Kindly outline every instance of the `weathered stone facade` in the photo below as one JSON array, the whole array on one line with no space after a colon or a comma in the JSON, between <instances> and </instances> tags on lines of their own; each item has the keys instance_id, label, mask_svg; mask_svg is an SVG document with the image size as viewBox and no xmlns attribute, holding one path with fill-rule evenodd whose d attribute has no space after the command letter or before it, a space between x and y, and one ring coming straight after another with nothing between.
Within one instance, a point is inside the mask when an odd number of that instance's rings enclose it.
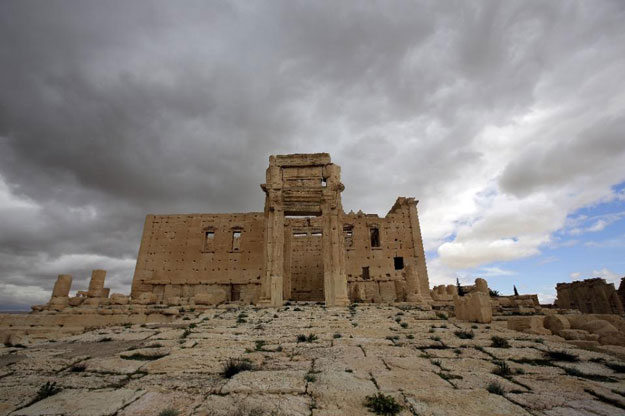
<instances>
[{"instance_id":1,"label":"weathered stone facade","mask_svg":"<svg viewBox=\"0 0 625 416\"><path fill-rule=\"evenodd\" d=\"M197 214L147 215L130 296L135 299L147 293L154 294L158 302L174 304L180 300L214 303L233 301L277 306L288 300L323 301L330 306L345 305L354 300L366 302L429 301L430 295L423 246L415 199L399 197L385 218L360 212L344 214L340 195L344 188L340 176L340 167L332 163L327 153L270 156L265 183L260 186L266 195L264 212L233 214Z\"/></svg>"},{"instance_id":2,"label":"weathered stone facade","mask_svg":"<svg viewBox=\"0 0 625 416\"><path fill-rule=\"evenodd\" d=\"M620 300L613 284L608 284L604 279L598 278L594 278L570 283L558 283L556 287L557 293L557 298L555 302L556 307L564 309L576 309L584 313L613 314L617 314L621 315L624 313L623 306Z\"/></svg>"}]
</instances>

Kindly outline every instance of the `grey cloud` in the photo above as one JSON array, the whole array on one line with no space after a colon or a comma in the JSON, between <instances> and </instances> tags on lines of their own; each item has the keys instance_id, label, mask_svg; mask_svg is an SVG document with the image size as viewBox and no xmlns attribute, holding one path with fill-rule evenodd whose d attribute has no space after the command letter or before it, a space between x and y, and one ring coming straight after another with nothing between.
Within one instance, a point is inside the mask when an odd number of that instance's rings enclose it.
<instances>
[{"instance_id":1,"label":"grey cloud","mask_svg":"<svg viewBox=\"0 0 625 416\"><path fill-rule=\"evenodd\" d=\"M585 3L524 1L387 3L278 1L269 3L231 2L49 1L8 0L0 3L0 175L14 198L32 201L32 208L0 208L0 280L16 285L49 286L54 276L44 266L71 255L82 255L71 268L85 277L94 257L111 266L135 256L145 213L259 211L264 199L260 187L269 154L328 150L343 169L344 207L385 214L398 195L417 196L424 218L445 219L449 232L469 213L450 211L449 202L469 186L494 150L480 147L478 139L485 126L505 126L529 111L539 100L570 98L569 90L596 69L595 62L584 60L584 54L603 59L608 67L622 48L614 39L622 39L622 2ZM538 145L536 161L530 148L505 168L500 182L496 175L481 180L498 183L505 192L521 194L561 183L555 159L558 144ZM586 175L594 175L602 157L616 158L624 152L615 135L621 124L588 114L567 159L589 153ZM585 143L583 137L602 137L604 153ZM130 272L117 271L116 282L128 282Z\"/></svg>"}]
</instances>

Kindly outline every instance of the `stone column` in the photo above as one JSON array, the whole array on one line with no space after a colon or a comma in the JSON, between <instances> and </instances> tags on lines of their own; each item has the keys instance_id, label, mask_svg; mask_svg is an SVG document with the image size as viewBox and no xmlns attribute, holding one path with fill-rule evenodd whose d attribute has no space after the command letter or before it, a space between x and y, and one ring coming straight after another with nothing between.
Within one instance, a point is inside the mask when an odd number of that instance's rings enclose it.
<instances>
[{"instance_id":1,"label":"stone column","mask_svg":"<svg viewBox=\"0 0 625 416\"><path fill-rule=\"evenodd\" d=\"M326 165L327 187L324 191L322 207L322 221L323 225L322 236L322 248L324 260L324 293L327 306L345 306L349 304L347 289L347 281L345 271L345 251L340 218L342 211L340 199L340 193L344 188L340 180L340 168L335 165Z\"/></svg>"},{"instance_id":2,"label":"stone column","mask_svg":"<svg viewBox=\"0 0 625 416\"><path fill-rule=\"evenodd\" d=\"M264 274L261 284L261 299L259 303L274 306L282 306L283 302L284 250L284 212L281 208L277 193L269 191L265 217L265 243Z\"/></svg>"},{"instance_id":3,"label":"stone column","mask_svg":"<svg viewBox=\"0 0 625 416\"><path fill-rule=\"evenodd\" d=\"M420 288L418 280L418 276L415 269L412 264L407 264L404 269L406 284L406 291L407 289L406 300L408 302L420 302L424 300L420 294Z\"/></svg>"},{"instance_id":4,"label":"stone column","mask_svg":"<svg viewBox=\"0 0 625 416\"><path fill-rule=\"evenodd\" d=\"M106 274L106 270L93 270L92 273L90 282L88 290L88 297L104 297L104 285Z\"/></svg>"},{"instance_id":5,"label":"stone column","mask_svg":"<svg viewBox=\"0 0 625 416\"><path fill-rule=\"evenodd\" d=\"M58 275L57 280L55 283L52 294L51 298L60 297L68 297L71 289L72 281L72 275Z\"/></svg>"},{"instance_id":6,"label":"stone column","mask_svg":"<svg viewBox=\"0 0 625 416\"><path fill-rule=\"evenodd\" d=\"M429 282L421 233L417 209L418 201L415 201L414 198L408 198L410 222L413 240L414 255L417 261L417 266L416 270L418 275L420 291L426 298L430 298L429 293Z\"/></svg>"}]
</instances>

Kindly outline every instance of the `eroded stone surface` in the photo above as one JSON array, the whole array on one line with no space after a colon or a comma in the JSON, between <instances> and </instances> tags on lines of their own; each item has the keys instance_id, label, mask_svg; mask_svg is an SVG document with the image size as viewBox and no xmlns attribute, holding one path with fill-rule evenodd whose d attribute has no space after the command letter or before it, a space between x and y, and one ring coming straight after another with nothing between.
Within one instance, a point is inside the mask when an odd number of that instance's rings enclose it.
<instances>
[{"instance_id":1,"label":"eroded stone surface","mask_svg":"<svg viewBox=\"0 0 625 416\"><path fill-rule=\"evenodd\" d=\"M25 348L6 348L0 352L0 414L53 414L66 405L65 414L157 415L169 407L183 415L230 415L237 411L267 415L372 415L363 403L367 396L381 392L395 398L405 409L399 415L526 415L600 414L623 415L624 409L599 399L599 395L625 404L625 375L614 365L625 365L616 350L586 351L570 345L558 337L526 334L507 329L505 322L495 321L488 326L437 318L434 313L404 306L362 305L342 309L326 308L308 303L298 303L281 308L226 307L207 310L200 315L188 311L176 321L144 327L122 326L99 329L51 343L37 343ZM229 359L249 361L253 368L226 379L221 373ZM46 382L55 383L62 392L29 405ZM574 362L548 360L547 351L566 351L580 359ZM508 340L510 348L494 348L491 339L495 335ZM505 362L511 373L504 376L493 374L498 362ZM503 396L487 392L492 383L503 389ZM472 331L473 339L458 336Z\"/></svg>"}]
</instances>

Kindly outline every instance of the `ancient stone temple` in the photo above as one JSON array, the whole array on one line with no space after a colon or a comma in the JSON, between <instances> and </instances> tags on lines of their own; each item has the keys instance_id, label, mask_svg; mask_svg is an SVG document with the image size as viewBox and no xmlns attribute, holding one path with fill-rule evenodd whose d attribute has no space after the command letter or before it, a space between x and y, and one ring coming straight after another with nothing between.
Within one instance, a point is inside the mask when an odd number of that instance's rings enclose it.
<instances>
[{"instance_id":1,"label":"ancient stone temple","mask_svg":"<svg viewBox=\"0 0 625 416\"><path fill-rule=\"evenodd\" d=\"M277 306L287 300L324 301L329 306L345 305L352 301L375 302L416 302L430 300L427 272L415 198L399 197L385 217L381 218L374 214L344 213L341 201L344 186L341 182L340 167L332 163L328 153L271 156L262 189L266 194L264 212L225 214L190 214L150 215L146 218L132 286L131 298L151 298L158 302L176 304L178 300L207 304L236 301Z\"/></svg>"},{"instance_id":2,"label":"ancient stone temple","mask_svg":"<svg viewBox=\"0 0 625 416\"><path fill-rule=\"evenodd\" d=\"M623 306L616 291L614 284L608 284L604 279L598 278L594 278L581 281L575 281L571 283L558 283L556 287L557 293L557 298L554 304L559 308L576 309L584 313L617 314L622 315L624 312Z\"/></svg>"}]
</instances>

